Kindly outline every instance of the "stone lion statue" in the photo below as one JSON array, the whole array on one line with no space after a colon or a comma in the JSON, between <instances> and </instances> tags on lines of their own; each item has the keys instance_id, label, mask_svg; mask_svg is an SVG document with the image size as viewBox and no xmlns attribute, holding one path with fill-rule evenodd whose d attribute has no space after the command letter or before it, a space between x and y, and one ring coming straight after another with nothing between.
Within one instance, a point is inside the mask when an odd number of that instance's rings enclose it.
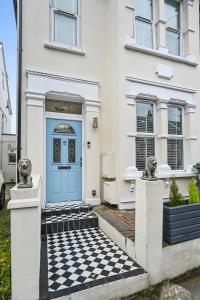
<instances>
[{"instance_id":1,"label":"stone lion statue","mask_svg":"<svg viewBox=\"0 0 200 300\"><path fill-rule=\"evenodd\" d=\"M20 180L17 187L20 188L31 188L33 186L32 181L31 173L32 169L32 165L30 160L28 159L20 159L18 163L19 179Z\"/></svg>"},{"instance_id":2,"label":"stone lion statue","mask_svg":"<svg viewBox=\"0 0 200 300\"><path fill-rule=\"evenodd\" d=\"M142 179L151 181L155 180L159 180L158 179L155 175L155 173L157 165L157 161L155 157L152 156L147 159L146 169L143 172L143 174Z\"/></svg>"}]
</instances>

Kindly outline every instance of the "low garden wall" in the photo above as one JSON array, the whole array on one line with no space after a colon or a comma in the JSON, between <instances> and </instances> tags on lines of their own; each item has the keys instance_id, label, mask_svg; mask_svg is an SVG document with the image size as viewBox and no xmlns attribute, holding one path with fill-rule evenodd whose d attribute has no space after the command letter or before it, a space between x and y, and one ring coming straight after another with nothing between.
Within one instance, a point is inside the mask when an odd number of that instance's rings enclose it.
<instances>
[{"instance_id":1,"label":"low garden wall","mask_svg":"<svg viewBox=\"0 0 200 300\"><path fill-rule=\"evenodd\" d=\"M40 263L40 254L41 242L40 238L41 222L41 192L40 188L41 184L40 180L40 176L33 176L33 187L28 189L18 189L15 186L11 191L11 199L8 204L8 207L11 211L11 270L12 268L11 277L12 300L34 300L39 299L39 285Z\"/></svg>"},{"instance_id":2,"label":"low garden wall","mask_svg":"<svg viewBox=\"0 0 200 300\"><path fill-rule=\"evenodd\" d=\"M187 271L200 266L200 238L195 239L172 245L163 246L163 194L164 196L162 181L148 181L139 179L137 180L136 199L137 199L136 204L135 252L136 254L135 259L149 274L150 285L158 283L164 280L173 278L179 276Z\"/></svg>"}]
</instances>

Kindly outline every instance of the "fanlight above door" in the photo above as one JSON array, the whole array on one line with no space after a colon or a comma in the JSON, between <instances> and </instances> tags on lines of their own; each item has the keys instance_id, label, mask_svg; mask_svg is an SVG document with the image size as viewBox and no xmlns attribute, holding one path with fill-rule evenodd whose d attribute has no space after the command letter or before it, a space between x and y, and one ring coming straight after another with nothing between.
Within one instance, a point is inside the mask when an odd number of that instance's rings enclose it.
<instances>
[{"instance_id":1,"label":"fanlight above door","mask_svg":"<svg viewBox=\"0 0 200 300\"><path fill-rule=\"evenodd\" d=\"M73 128L71 128L73 127L67 124L60 124L56 126L54 130L54 133L62 133L71 134L75 134L75 132Z\"/></svg>"}]
</instances>

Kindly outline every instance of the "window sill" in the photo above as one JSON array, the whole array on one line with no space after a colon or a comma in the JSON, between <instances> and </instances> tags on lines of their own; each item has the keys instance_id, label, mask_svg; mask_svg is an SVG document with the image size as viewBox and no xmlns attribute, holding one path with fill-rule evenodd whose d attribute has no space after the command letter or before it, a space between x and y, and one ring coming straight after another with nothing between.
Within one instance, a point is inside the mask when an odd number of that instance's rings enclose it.
<instances>
[{"instance_id":1,"label":"window sill","mask_svg":"<svg viewBox=\"0 0 200 300\"><path fill-rule=\"evenodd\" d=\"M85 55L85 51L84 50L77 47L75 47L67 45L61 44L54 42L45 42L44 46L47 48L56 50L63 51L69 53L81 55Z\"/></svg>"},{"instance_id":2,"label":"window sill","mask_svg":"<svg viewBox=\"0 0 200 300\"><path fill-rule=\"evenodd\" d=\"M157 179L165 179L174 177L177 178L190 178L196 176L196 174L195 172L177 171L169 171L171 172L162 173L158 173L155 175L159 178ZM123 181L133 181L142 177L142 171L136 171L138 172L134 172L134 174L126 174L123 179L125 180Z\"/></svg>"},{"instance_id":3,"label":"window sill","mask_svg":"<svg viewBox=\"0 0 200 300\"><path fill-rule=\"evenodd\" d=\"M167 53L160 52L159 50L151 49L143 47L136 45L133 43L127 41L125 44L125 48L131 50L133 50L147 54L159 57L170 60L177 62L183 63L192 66L196 66L199 64L195 61L197 60L189 60L189 59L177 56Z\"/></svg>"}]
</instances>

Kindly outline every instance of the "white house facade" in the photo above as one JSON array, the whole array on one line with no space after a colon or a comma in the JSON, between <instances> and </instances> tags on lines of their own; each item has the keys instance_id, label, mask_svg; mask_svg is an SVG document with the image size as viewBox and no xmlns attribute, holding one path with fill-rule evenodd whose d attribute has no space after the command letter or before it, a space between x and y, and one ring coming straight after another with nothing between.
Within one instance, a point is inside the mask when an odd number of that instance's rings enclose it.
<instances>
[{"instance_id":1,"label":"white house facade","mask_svg":"<svg viewBox=\"0 0 200 300\"><path fill-rule=\"evenodd\" d=\"M16 135L11 135L11 121L12 111L9 91L8 78L6 67L4 51L3 43L0 42L0 170L2 170L4 174L4 178L6 182L15 181L16 173Z\"/></svg>"},{"instance_id":2,"label":"white house facade","mask_svg":"<svg viewBox=\"0 0 200 300\"><path fill-rule=\"evenodd\" d=\"M23 1L22 10L22 70L21 125L21 157L27 157L32 161L33 174L41 174L43 204L77 201L83 201L88 204L97 205L103 200L117 205L121 209L134 209L136 198L136 189L135 180L140 177L149 156L156 156L158 163L157 173L165 188L165 198L169 196L169 181L172 176L177 176L183 195L187 196L187 181L194 175L193 166L199 160L200 138L199 122L200 118L199 99L200 94L199 81L200 77L199 66L199 1L151 0L108 0L71 0L67 1L55 0Z\"/></svg>"}]
</instances>

